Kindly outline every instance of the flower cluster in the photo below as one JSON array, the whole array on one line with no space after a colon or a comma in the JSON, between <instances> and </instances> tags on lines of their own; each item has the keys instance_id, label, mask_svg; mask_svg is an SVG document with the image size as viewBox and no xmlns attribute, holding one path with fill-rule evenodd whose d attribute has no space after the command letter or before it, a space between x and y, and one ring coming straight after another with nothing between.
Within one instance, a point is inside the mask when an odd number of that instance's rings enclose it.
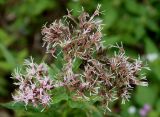
<instances>
[{"instance_id":1,"label":"flower cluster","mask_svg":"<svg viewBox=\"0 0 160 117\"><path fill-rule=\"evenodd\" d=\"M71 24L65 21L63 24L62 21L54 22L48 27L45 25L42 29L44 44L47 44L47 51L55 52L57 44L62 50L64 58L67 62L63 67L62 79L59 81L61 85L67 87L71 91L75 91L75 98L83 98L89 100L91 96L96 96L101 97L102 102L108 109L108 103L121 98L123 104L126 100L128 101L130 97L130 90L132 90L134 85L138 85L147 86L146 77L140 74L140 72L143 68L147 69L147 67L144 67L142 62L139 58L137 59L133 59L127 56L124 49L122 43L120 47L117 43L117 45L111 47L118 49L118 54L115 50L115 54L113 56L109 56L103 53L106 53L105 49L102 45L101 41L102 35L101 31L102 27L101 21L96 19L95 16L98 16L100 13L99 8L100 10L100 4L95 11L91 16L83 10L79 16L77 20L72 16L70 11L68 11L68 15L64 17L71 19L76 26L72 27ZM80 58L84 64L83 63L77 74L73 72L73 64L76 57ZM66 22L67 26L64 24Z\"/></svg>"},{"instance_id":2,"label":"flower cluster","mask_svg":"<svg viewBox=\"0 0 160 117\"><path fill-rule=\"evenodd\" d=\"M68 61L74 57L79 57L83 59L89 57L91 53L92 54L95 49L97 50L99 49L101 44L100 42L102 35L101 31L102 29L101 25L101 20L96 20L94 17L99 15L100 14L99 9L100 9L100 5L98 5L98 6L95 12L94 12L92 16L88 16L90 15L86 12L82 11L82 12L78 18L79 19L75 19L71 14L71 11L68 11L68 15L66 16L65 17L72 20L75 23L76 27L70 26L70 22L69 24L65 19L65 22L63 24L62 20L56 21L49 25L49 27L48 27L45 25L43 26L42 31L42 35L44 35L43 39L44 43L45 46L46 44L47 53L52 53L53 57L56 50L56 47L60 46L62 50L64 55L64 59Z\"/></svg>"},{"instance_id":3,"label":"flower cluster","mask_svg":"<svg viewBox=\"0 0 160 117\"><path fill-rule=\"evenodd\" d=\"M109 110L108 106L109 102L112 102L118 99L121 99L124 105L125 101L129 101L130 95L130 91L133 89L135 85L148 86L148 83L146 79L146 76L143 75L139 72L143 69L149 69L149 68L142 65L142 61L139 59L133 59L127 56L126 55L123 46L119 46L117 45L118 46L113 46L119 49L118 53L115 52L114 56L109 56L104 60L96 58L92 58L87 60L83 60L85 63L81 69L80 67L80 73L78 74L74 73L72 69L73 67L71 61L64 66L65 70L63 72L63 79L64 77L63 84L68 87L69 87L70 91L75 91L76 98L82 98L87 100L91 100L90 99L91 96L95 96L100 97L102 101L102 105L105 106Z\"/></svg>"},{"instance_id":4,"label":"flower cluster","mask_svg":"<svg viewBox=\"0 0 160 117\"><path fill-rule=\"evenodd\" d=\"M103 37L102 32L101 33L102 27L101 20L97 20L95 17L102 13L98 10L100 10L100 5L98 5L97 8L91 16L86 12L82 9L82 12L76 20L71 14L71 11L68 11L68 15L65 16L66 19L53 22L50 26L44 25L42 29L43 40L46 47L47 53L50 53L56 58L59 49L61 50L65 63L57 76L58 78L54 79L54 82L51 81L48 75L48 71L47 66L43 63L39 65L35 64L31 58L31 61L26 60L25 63L26 67L25 74L21 74L19 71L15 71L13 78L19 81L15 84L19 86L19 89L13 97L15 101L21 101L26 104L31 103L35 106L41 104L45 106L50 104L51 98L49 91L53 88L62 87L68 89L66 90L75 94L70 98L77 99L83 99L89 101L95 97L99 97L103 107L104 105L109 111L108 104L118 99L122 100L122 104L129 100L130 96L130 92L134 87L135 85L148 86L145 76L141 73L142 69L148 69L139 58L137 59L133 59L125 54L125 52L122 43L120 47L118 44L109 48L104 48L101 38ZM73 70L73 65L76 58L81 59L81 64L77 70ZM119 49L114 54L110 56L106 49ZM69 23L70 20L73 23Z\"/></svg>"},{"instance_id":5,"label":"flower cluster","mask_svg":"<svg viewBox=\"0 0 160 117\"><path fill-rule=\"evenodd\" d=\"M39 65L33 62L33 61L32 57L31 60L25 60L24 64L25 66L24 72L23 70L21 74L21 71L17 69L15 71L13 75L12 74L12 78L16 80L17 82L13 83L19 87L18 91L17 89L14 95L13 94L13 99L17 102L24 102L26 106L30 103L32 103L36 108L38 105L42 105L45 107L49 105L51 101L51 95L49 92L53 87L53 83L51 79L49 78L48 73L48 69L46 64L42 63Z\"/></svg>"}]
</instances>

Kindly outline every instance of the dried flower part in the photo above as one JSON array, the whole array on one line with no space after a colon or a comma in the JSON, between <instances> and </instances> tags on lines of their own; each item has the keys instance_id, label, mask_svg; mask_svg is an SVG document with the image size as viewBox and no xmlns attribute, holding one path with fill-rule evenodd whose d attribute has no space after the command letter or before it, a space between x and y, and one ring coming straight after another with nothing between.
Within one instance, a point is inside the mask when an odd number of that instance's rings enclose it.
<instances>
[{"instance_id":1,"label":"dried flower part","mask_svg":"<svg viewBox=\"0 0 160 117\"><path fill-rule=\"evenodd\" d=\"M53 22L48 28L46 25L43 26L42 31L42 35L44 35L43 39L44 43L44 45L46 45L47 52L52 53L53 56L55 56L56 47L58 46L62 49L65 60L67 60L68 61L74 57L78 57L84 59L89 56L93 54L93 52L96 48L97 51L99 49L101 45L100 40L101 42L102 32L101 34L102 25L100 20L97 20L94 18L100 14L99 9L100 9L100 5L99 4L96 10L91 17L89 14L84 11L82 11L82 12L78 18L79 19L76 19L72 16L70 11L68 11L68 15L64 17L71 19L76 25L75 27L69 25L72 25L65 20L63 23L62 20L57 21Z\"/></svg>"},{"instance_id":2,"label":"dried flower part","mask_svg":"<svg viewBox=\"0 0 160 117\"><path fill-rule=\"evenodd\" d=\"M17 82L13 83L19 87L16 91L14 95L12 95L14 100L17 102L24 102L26 107L29 104L33 104L33 106L37 107L38 105L42 105L45 107L50 105L51 99L51 95L49 92L53 87L53 83L51 79L49 78L48 73L48 68L46 64L42 63L39 65L33 62L33 60L31 56L31 60L25 60L24 64L25 66L24 73L22 74L20 70L16 69L13 75L12 74L12 78L16 80Z\"/></svg>"}]
</instances>

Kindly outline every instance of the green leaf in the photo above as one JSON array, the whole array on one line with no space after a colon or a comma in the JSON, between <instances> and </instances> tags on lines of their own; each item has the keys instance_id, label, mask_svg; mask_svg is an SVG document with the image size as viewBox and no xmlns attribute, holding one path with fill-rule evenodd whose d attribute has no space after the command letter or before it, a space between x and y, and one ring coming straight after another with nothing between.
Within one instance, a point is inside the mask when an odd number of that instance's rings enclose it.
<instances>
[{"instance_id":1,"label":"green leaf","mask_svg":"<svg viewBox=\"0 0 160 117\"><path fill-rule=\"evenodd\" d=\"M73 71L77 71L79 67L82 63L82 60L79 58L75 58L73 61Z\"/></svg>"},{"instance_id":2,"label":"green leaf","mask_svg":"<svg viewBox=\"0 0 160 117\"><path fill-rule=\"evenodd\" d=\"M24 104L22 103L9 102L9 103L0 104L0 105L9 109L21 110L22 109L23 111L24 107Z\"/></svg>"},{"instance_id":3,"label":"green leaf","mask_svg":"<svg viewBox=\"0 0 160 117\"><path fill-rule=\"evenodd\" d=\"M72 14L74 16L78 16L79 15L78 11L80 11L82 7L81 6L80 2L77 2L76 4L73 2L69 2L67 5L70 11L71 10L73 9Z\"/></svg>"},{"instance_id":4,"label":"green leaf","mask_svg":"<svg viewBox=\"0 0 160 117\"><path fill-rule=\"evenodd\" d=\"M139 3L134 0L125 0L125 6L128 11L137 15L141 15L146 13L146 9L145 6L140 5Z\"/></svg>"},{"instance_id":5,"label":"green leaf","mask_svg":"<svg viewBox=\"0 0 160 117\"><path fill-rule=\"evenodd\" d=\"M156 109L160 114L160 107L159 109L160 105L160 99L159 99L156 104Z\"/></svg>"},{"instance_id":6,"label":"green leaf","mask_svg":"<svg viewBox=\"0 0 160 117\"><path fill-rule=\"evenodd\" d=\"M25 15L30 16L35 16L41 14L44 10L54 8L56 6L56 2L55 1L47 0L41 1L43 0L39 1L41 0L29 0L25 1L17 2L19 3L15 5L13 9L10 9L16 13L16 15L20 17ZM33 9L34 7L34 11Z\"/></svg>"},{"instance_id":7,"label":"green leaf","mask_svg":"<svg viewBox=\"0 0 160 117\"><path fill-rule=\"evenodd\" d=\"M152 19L147 19L147 23L146 24L149 29L153 31L158 33L159 29L159 26L158 28L157 22Z\"/></svg>"},{"instance_id":8,"label":"green leaf","mask_svg":"<svg viewBox=\"0 0 160 117\"><path fill-rule=\"evenodd\" d=\"M15 66L15 60L12 54L4 45L0 44L0 50L8 63L13 67Z\"/></svg>"},{"instance_id":9,"label":"green leaf","mask_svg":"<svg viewBox=\"0 0 160 117\"><path fill-rule=\"evenodd\" d=\"M90 102L85 101L81 101L79 100L75 101L70 99L69 101L68 99L68 105L72 108L77 108L87 111L85 112L89 114L87 115L90 115L92 117L102 117L103 116L101 112L99 112L101 111L97 109L94 105L89 103Z\"/></svg>"},{"instance_id":10,"label":"green leaf","mask_svg":"<svg viewBox=\"0 0 160 117\"><path fill-rule=\"evenodd\" d=\"M145 28L141 25L139 24L136 28L136 30L134 32L136 37L134 38L140 39L144 37L142 36L144 36L146 32L145 33Z\"/></svg>"},{"instance_id":11,"label":"green leaf","mask_svg":"<svg viewBox=\"0 0 160 117\"><path fill-rule=\"evenodd\" d=\"M17 53L17 58L18 60L16 61L22 61L20 62L25 61L23 60L27 57L28 53L28 50L26 49L24 49L20 51Z\"/></svg>"},{"instance_id":12,"label":"green leaf","mask_svg":"<svg viewBox=\"0 0 160 117\"><path fill-rule=\"evenodd\" d=\"M55 79L57 74L60 72L60 69L55 66L57 65L53 64L52 64L50 68L49 66L49 76L53 79Z\"/></svg>"},{"instance_id":13,"label":"green leaf","mask_svg":"<svg viewBox=\"0 0 160 117\"><path fill-rule=\"evenodd\" d=\"M40 108L36 108L30 105L28 105L27 104L26 109L25 108L24 103L16 103L12 101L13 102L3 103L5 104L0 104L2 107L5 107L9 109L15 110L26 110L32 112L39 112L42 110Z\"/></svg>"},{"instance_id":14,"label":"green leaf","mask_svg":"<svg viewBox=\"0 0 160 117\"><path fill-rule=\"evenodd\" d=\"M137 39L132 36L130 35L132 34L127 33L122 35L121 34L121 39L124 44L131 45L137 45L138 43L138 39Z\"/></svg>"},{"instance_id":15,"label":"green leaf","mask_svg":"<svg viewBox=\"0 0 160 117\"><path fill-rule=\"evenodd\" d=\"M152 53L158 53L158 50L156 46L151 39L147 38L145 38L145 50L147 54Z\"/></svg>"},{"instance_id":16,"label":"green leaf","mask_svg":"<svg viewBox=\"0 0 160 117\"><path fill-rule=\"evenodd\" d=\"M145 104L148 104L153 105L157 99L158 93L158 86L155 85L151 86L150 85L147 87L139 87L141 86L137 87L137 92L135 96L135 98L138 104L142 106Z\"/></svg>"},{"instance_id":17,"label":"green leaf","mask_svg":"<svg viewBox=\"0 0 160 117\"><path fill-rule=\"evenodd\" d=\"M77 108L81 109L86 108L87 102L81 101L79 100L75 101L70 99L69 101L68 99L68 105L72 108Z\"/></svg>"},{"instance_id":18,"label":"green leaf","mask_svg":"<svg viewBox=\"0 0 160 117\"><path fill-rule=\"evenodd\" d=\"M58 50L57 54L59 54L55 57L57 57L54 62L54 63L58 69L62 69L65 63L64 58L63 60L63 55L61 51L62 50Z\"/></svg>"},{"instance_id":19,"label":"green leaf","mask_svg":"<svg viewBox=\"0 0 160 117\"><path fill-rule=\"evenodd\" d=\"M119 42L120 38L119 36L109 36L111 37L107 37L103 39L103 45L105 46L112 45Z\"/></svg>"},{"instance_id":20,"label":"green leaf","mask_svg":"<svg viewBox=\"0 0 160 117\"><path fill-rule=\"evenodd\" d=\"M155 78L159 79L160 81L160 71L159 73L160 67L160 59L156 59L158 60L154 60L153 62L150 62L150 67L152 71L156 76Z\"/></svg>"},{"instance_id":21,"label":"green leaf","mask_svg":"<svg viewBox=\"0 0 160 117\"><path fill-rule=\"evenodd\" d=\"M149 113L148 117L159 117L160 116L159 112L158 112L154 110L153 110L150 112Z\"/></svg>"},{"instance_id":22,"label":"green leaf","mask_svg":"<svg viewBox=\"0 0 160 117\"><path fill-rule=\"evenodd\" d=\"M0 27L0 43L6 46L8 46L14 42L15 40L6 32L2 29Z\"/></svg>"},{"instance_id":23,"label":"green leaf","mask_svg":"<svg viewBox=\"0 0 160 117\"><path fill-rule=\"evenodd\" d=\"M9 71L12 70L13 66L9 63L5 61L0 61L0 69L5 71Z\"/></svg>"},{"instance_id":24,"label":"green leaf","mask_svg":"<svg viewBox=\"0 0 160 117\"><path fill-rule=\"evenodd\" d=\"M53 104L55 104L60 102L64 100L68 100L68 96L66 92L66 89L63 87L59 87L61 88L55 88L53 91L52 105Z\"/></svg>"},{"instance_id":25,"label":"green leaf","mask_svg":"<svg viewBox=\"0 0 160 117\"><path fill-rule=\"evenodd\" d=\"M118 17L118 15L117 10L112 7L113 8L110 8L104 17L104 19L106 23L106 28L110 28L114 23Z\"/></svg>"},{"instance_id":26,"label":"green leaf","mask_svg":"<svg viewBox=\"0 0 160 117\"><path fill-rule=\"evenodd\" d=\"M54 8L56 6L56 2L55 1L45 0L44 0L40 2L36 0L35 2L37 3L30 3L30 4L33 8L33 4L34 4L34 8L33 12L30 13L34 15L39 15L41 13L45 10L50 8Z\"/></svg>"},{"instance_id":27,"label":"green leaf","mask_svg":"<svg viewBox=\"0 0 160 117\"><path fill-rule=\"evenodd\" d=\"M0 0L0 4L3 4L7 2L7 0Z\"/></svg>"},{"instance_id":28,"label":"green leaf","mask_svg":"<svg viewBox=\"0 0 160 117\"><path fill-rule=\"evenodd\" d=\"M3 83L4 81L1 77L0 79L0 83L1 81L0 86L0 96L7 96L8 92L5 86L3 86L4 84Z\"/></svg>"}]
</instances>

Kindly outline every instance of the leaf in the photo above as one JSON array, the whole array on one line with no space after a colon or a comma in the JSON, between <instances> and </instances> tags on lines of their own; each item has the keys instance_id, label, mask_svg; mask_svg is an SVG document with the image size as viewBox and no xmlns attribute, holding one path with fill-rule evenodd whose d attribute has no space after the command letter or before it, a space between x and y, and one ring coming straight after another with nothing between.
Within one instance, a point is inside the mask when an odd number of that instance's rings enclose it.
<instances>
[{"instance_id":1,"label":"leaf","mask_svg":"<svg viewBox=\"0 0 160 117\"><path fill-rule=\"evenodd\" d=\"M6 0L0 0L0 5L6 3L8 1Z\"/></svg>"},{"instance_id":2,"label":"leaf","mask_svg":"<svg viewBox=\"0 0 160 117\"><path fill-rule=\"evenodd\" d=\"M35 2L37 3L32 3L32 1L29 5L33 7L32 5L34 5L34 8L33 12L29 12L34 15L38 15L43 12L43 11L47 9L54 8L56 6L56 2L55 1L45 0L40 2L36 0Z\"/></svg>"},{"instance_id":3,"label":"leaf","mask_svg":"<svg viewBox=\"0 0 160 117\"><path fill-rule=\"evenodd\" d=\"M144 37L146 32L145 33L145 29L140 23L136 28L135 32L134 30L135 36L136 39L140 39Z\"/></svg>"},{"instance_id":4,"label":"leaf","mask_svg":"<svg viewBox=\"0 0 160 117\"><path fill-rule=\"evenodd\" d=\"M0 69L5 71L9 71L12 70L13 66L9 63L5 61L0 61Z\"/></svg>"},{"instance_id":5,"label":"leaf","mask_svg":"<svg viewBox=\"0 0 160 117\"><path fill-rule=\"evenodd\" d=\"M16 4L12 10L13 11L20 17L25 15L30 16L35 16L41 14L44 10L54 8L56 6L56 2L49 0L40 1L38 0L26 0L28 1L22 1L17 3L19 4ZM33 9L34 7L34 11Z\"/></svg>"},{"instance_id":6,"label":"leaf","mask_svg":"<svg viewBox=\"0 0 160 117\"><path fill-rule=\"evenodd\" d=\"M158 24L157 26L157 22L152 19L147 19L147 23L146 24L147 26L150 30L158 33L159 29Z\"/></svg>"},{"instance_id":7,"label":"leaf","mask_svg":"<svg viewBox=\"0 0 160 117\"><path fill-rule=\"evenodd\" d=\"M160 67L160 59L156 59L158 60L154 60L153 62L150 62L150 67L152 71L156 76L155 78L159 79L160 81L160 71L159 73Z\"/></svg>"},{"instance_id":8,"label":"leaf","mask_svg":"<svg viewBox=\"0 0 160 117\"><path fill-rule=\"evenodd\" d=\"M148 117L159 117L160 116L159 112L158 112L154 110L153 110L150 112L149 113Z\"/></svg>"},{"instance_id":9,"label":"leaf","mask_svg":"<svg viewBox=\"0 0 160 117\"><path fill-rule=\"evenodd\" d=\"M61 51L62 50L58 50L57 54L56 58L57 57L54 62L54 63L58 69L62 69L65 63L64 58L63 60L63 55Z\"/></svg>"},{"instance_id":10,"label":"leaf","mask_svg":"<svg viewBox=\"0 0 160 117\"><path fill-rule=\"evenodd\" d=\"M133 0L125 0L125 6L128 11L137 15L144 15L142 14L146 13L146 9L145 6L140 5L139 3Z\"/></svg>"},{"instance_id":11,"label":"leaf","mask_svg":"<svg viewBox=\"0 0 160 117\"><path fill-rule=\"evenodd\" d=\"M83 101L74 101L70 99L69 101L68 99L68 105L72 108L77 108L82 109L86 108L87 101L86 103Z\"/></svg>"},{"instance_id":12,"label":"leaf","mask_svg":"<svg viewBox=\"0 0 160 117\"><path fill-rule=\"evenodd\" d=\"M70 99L69 101L68 99L68 105L72 108L77 108L87 111L85 112L89 114L87 115L90 115L92 117L102 117L103 116L101 112L92 104L88 103L90 102L84 101L79 101L81 100L75 101Z\"/></svg>"},{"instance_id":13,"label":"leaf","mask_svg":"<svg viewBox=\"0 0 160 117\"><path fill-rule=\"evenodd\" d=\"M13 67L15 66L15 60L13 56L9 50L3 45L0 43L0 50L8 63Z\"/></svg>"},{"instance_id":14,"label":"leaf","mask_svg":"<svg viewBox=\"0 0 160 117\"><path fill-rule=\"evenodd\" d=\"M0 96L7 96L8 94L8 90L7 92L6 88L0 86Z\"/></svg>"},{"instance_id":15,"label":"leaf","mask_svg":"<svg viewBox=\"0 0 160 117\"><path fill-rule=\"evenodd\" d=\"M115 8L114 9L113 7L109 9L104 18L104 19L106 23L106 28L110 28L114 23L118 17L118 14Z\"/></svg>"},{"instance_id":16,"label":"leaf","mask_svg":"<svg viewBox=\"0 0 160 117\"><path fill-rule=\"evenodd\" d=\"M39 108L34 107L30 105L28 105L27 104L26 109L25 108L24 103L15 103L13 100L12 102L4 103L5 104L0 104L2 107L5 107L9 109L16 110L25 110L27 109L27 111L34 112L39 112L42 110Z\"/></svg>"},{"instance_id":17,"label":"leaf","mask_svg":"<svg viewBox=\"0 0 160 117\"><path fill-rule=\"evenodd\" d=\"M77 2L76 4L73 2L69 2L67 5L69 9L70 10L74 9L72 12L73 17L74 16L78 16L80 14L77 12L81 10L81 6L80 2Z\"/></svg>"},{"instance_id":18,"label":"leaf","mask_svg":"<svg viewBox=\"0 0 160 117\"><path fill-rule=\"evenodd\" d=\"M138 104L142 106L145 104L148 104L153 105L157 99L158 93L158 86L155 85L151 86L150 85L147 87L139 87L141 86L137 87L137 92L135 96L135 98Z\"/></svg>"},{"instance_id":19,"label":"leaf","mask_svg":"<svg viewBox=\"0 0 160 117\"><path fill-rule=\"evenodd\" d=\"M120 106L122 111L121 112L122 117L128 117L129 115L128 111L125 110L128 110L131 105L131 102L130 101L125 104L121 104Z\"/></svg>"},{"instance_id":20,"label":"leaf","mask_svg":"<svg viewBox=\"0 0 160 117\"><path fill-rule=\"evenodd\" d=\"M28 50L26 49L22 49L24 50L19 51L17 55L17 59L19 59L16 61L22 61L20 62L25 61L23 60L27 57L28 53Z\"/></svg>"},{"instance_id":21,"label":"leaf","mask_svg":"<svg viewBox=\"0 0 160 117\"><path fill-rule=\"evenodd\" d=\"M73 61L73 71L77 71L79 67L82 63L82 60L79 58L75 58Z\"/></svg>"},{"instance_id":22,"label":"leaf","mask_svg":"<svg viewBox=\"0 0 160 117\"><path fill-rule=\"evenodd\" d=\"M121 37L115 36L109 36L111 37L107 37L103 39L103 45L105 46L112 45L119 42L120 38Z\"/></svg>"},{"instance_id":23,"label":"leaf","mask_svg":"<svg viewBox=\"0 0 160 117\"><path fill-rule=\"evenodd\" d=\"M145 38L145 50L147 54L152 53L158 53L158 50L156 46L150 38Z\"/></svg>"},{"instance_id":24,"label":"leaf","mask_svg":"<svg viewBox=\"0 0 160 117\"><path fill-rule=\"evenodd\" d=\"M138 43L138 39L137 39L132 36L130 35L132 34L127 33L122 35L121 36L120 41L121 39L123 43L129 45L137 45Z\"/></svg>"},{"instance_id":25,"label":"leaf","mask_svg":"<svg viewBox=\"0 0 160 117\"><path fill-rule=\"evenodd\" d=\"M0 27L0 41L1 45L8 46L14 42L15 40L6 32L2 29Z\"/></svg>"},{"instance_id":26,"label":"leaf","mask_svg":"<svg viewBox=\"0 0 160 117\"><path fill-rule=\"evenodd\" d=\"M56 64L52 64L50 68L49 66L49 70L48 73L49 71L49 76L53 79L55 79L57 74L61 71L54 65Z\"/></svg>"},{"instance_id":27,"label":"leaf","mask_svg":"<svg viewBox=\"0 0 160 117\"><path fill-rule=\"evenodd\" d=\"M160 99L159 99L156 104L156 109L160 114L160 107L159 109L160 105Z\"/></svg>"},{"instance_id":28,"label":"leaf","mask_svg":"<svg viewBox=\"0 0 160 117\"><path fill-rule=\"evenodd\" d=\"M66 89L63 87L59 87L61 88L57 88L53 90L53 93L52 104L55 104L60 102L64 100L68 100L68 96L66 92Z\"/></svg>"}]
</instances>

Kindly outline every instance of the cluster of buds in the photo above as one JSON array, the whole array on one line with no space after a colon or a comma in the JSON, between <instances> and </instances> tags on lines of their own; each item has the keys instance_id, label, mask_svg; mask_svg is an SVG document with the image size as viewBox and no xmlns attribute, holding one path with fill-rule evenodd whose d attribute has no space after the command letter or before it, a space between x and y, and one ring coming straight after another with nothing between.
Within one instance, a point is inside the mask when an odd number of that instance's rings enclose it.
<instances>
[{"instance_id":1,"label":"cluster of buds","mask_svg":"<svg viewBox=\"0 0 160 117\"><path fill-rule=\"evenodd\" d=\"M53 83L51 79L49 78L48 73L48 69L46 64L44 63L42 63L39 65L33 62L33 61L32 57L31 60L25 60L24 65L25 65L25 69L23 70L18 70L17 68L12 76L12 78L16 80L17 82L13 83L19 87L18 91L17 89L14 95L12 95L14 100L17 102L24 102L26 107L29 104L31 104L36 107L39 105L41 105L44 107L49 106L51 101L51 96L50 91L53 87ZM22 72L24 73L21 73Z\"/></svg>"}]
</instances>

